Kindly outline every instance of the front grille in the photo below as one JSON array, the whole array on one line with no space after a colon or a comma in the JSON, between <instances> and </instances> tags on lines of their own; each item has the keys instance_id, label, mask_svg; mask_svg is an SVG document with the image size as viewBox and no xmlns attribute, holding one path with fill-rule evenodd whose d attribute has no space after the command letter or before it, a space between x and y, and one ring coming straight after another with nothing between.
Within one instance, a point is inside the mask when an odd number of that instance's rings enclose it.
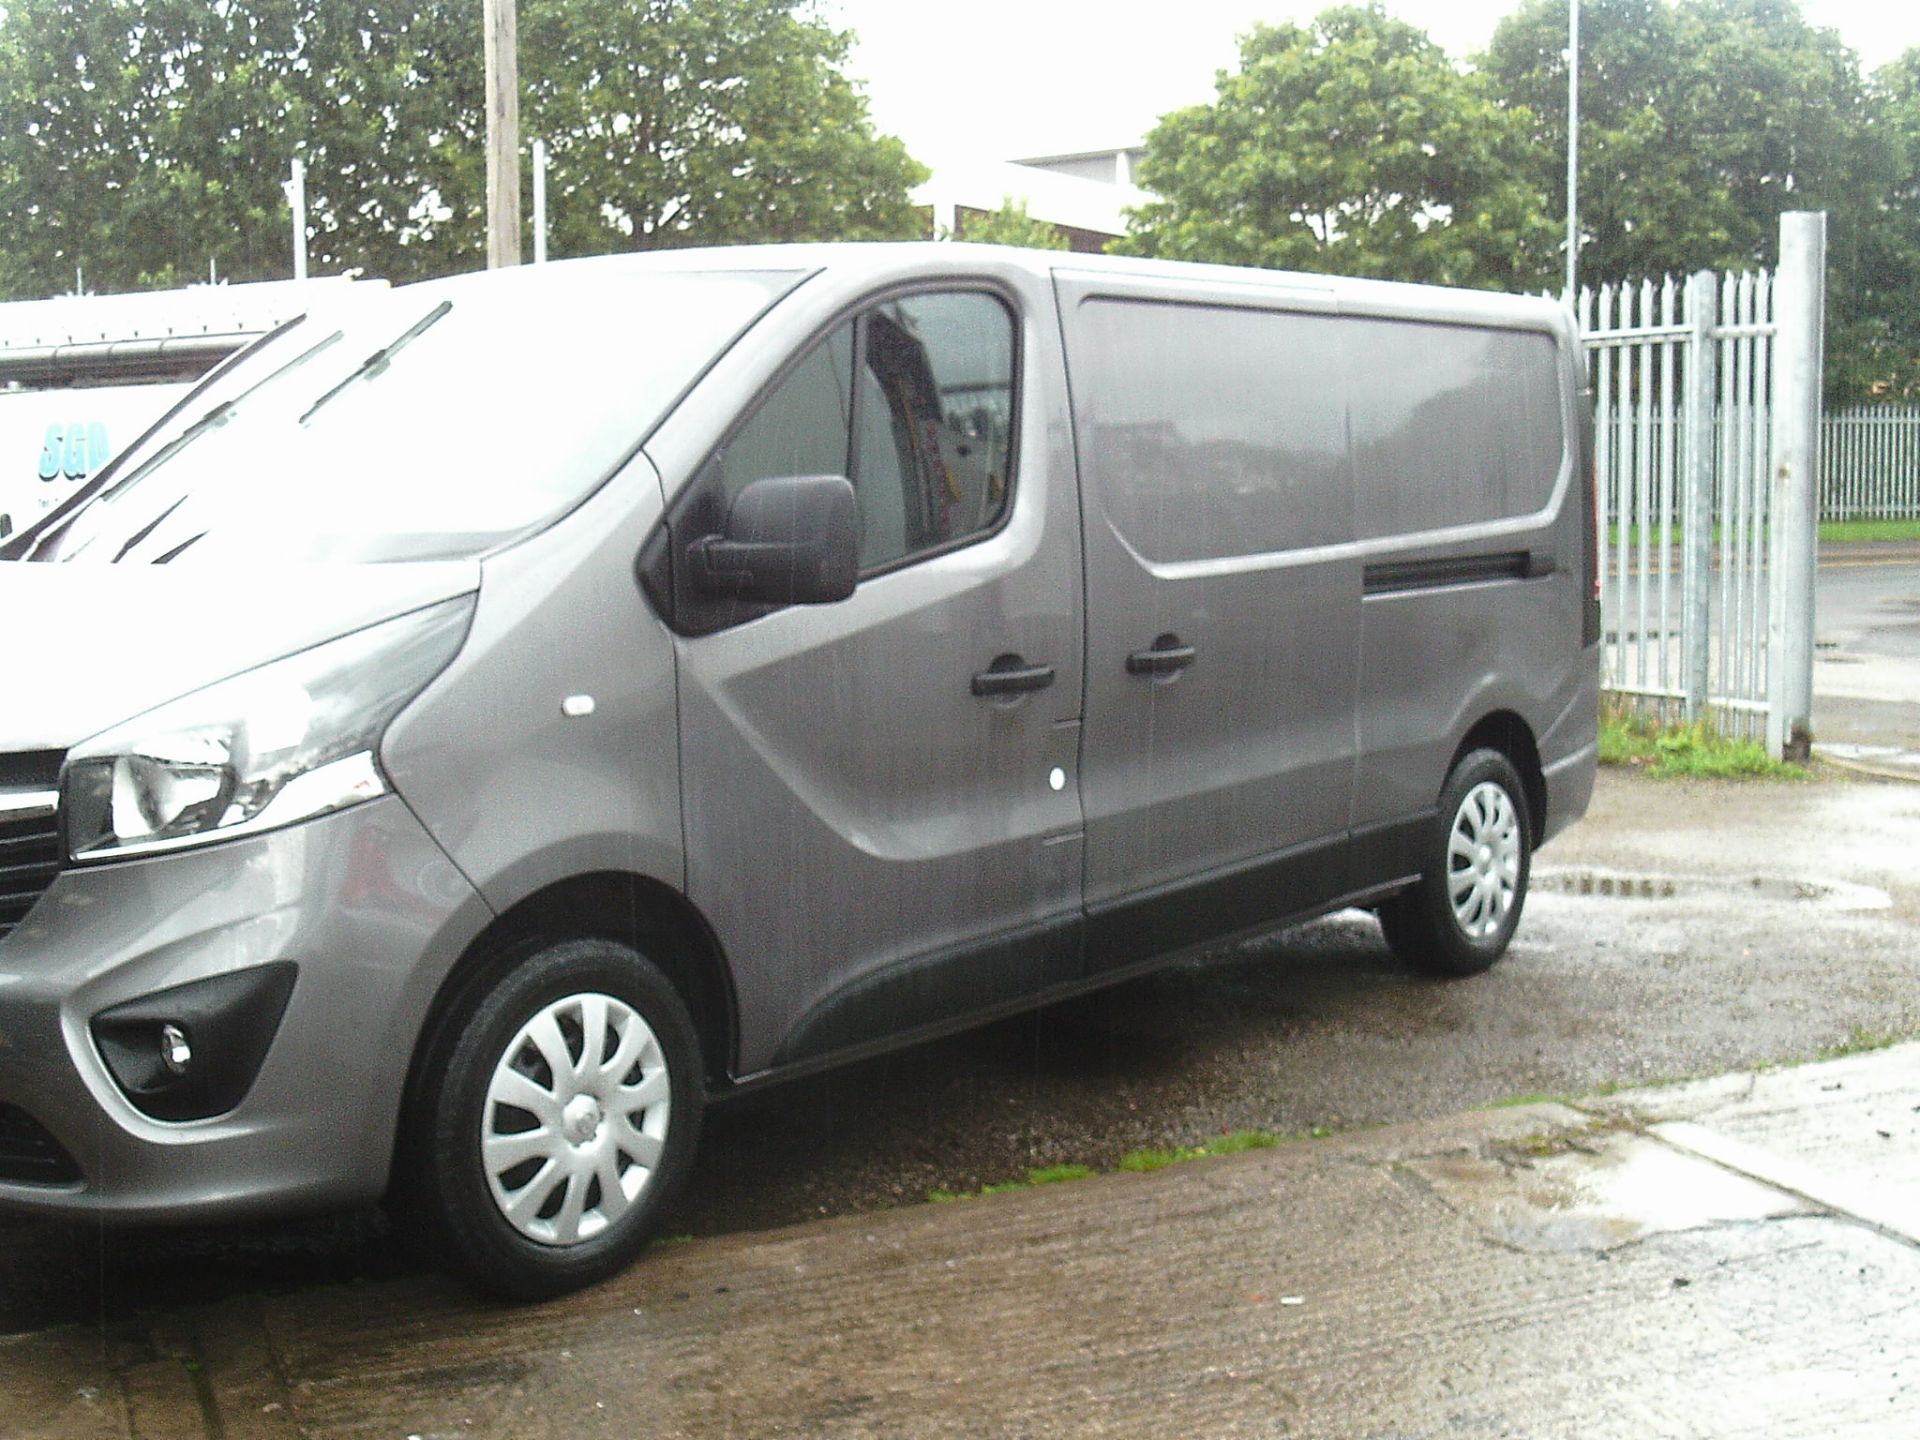
<instances>
[{"instance_id":1,"label":"front grille","mask_svg":"<svg viewBox=\"0 0 1920 1440\"><path fill-rule=\"evenodd\" d=\"M0 939L16 927L60 871L62 855L55 799L62 756L58 751L0 755Z\"/></svg>"},{"instance_id":2,"label":"front grille","mask_svg":"<svg viewBox=\"0 0 1920 1440\"><path fill-rule=\"evenodd\" d=\"M53 1136L25 1111L0 1101L0 1181L50 1185L70 1185L82 1179L78 1165Z\"/></svg>"}]
</instances>

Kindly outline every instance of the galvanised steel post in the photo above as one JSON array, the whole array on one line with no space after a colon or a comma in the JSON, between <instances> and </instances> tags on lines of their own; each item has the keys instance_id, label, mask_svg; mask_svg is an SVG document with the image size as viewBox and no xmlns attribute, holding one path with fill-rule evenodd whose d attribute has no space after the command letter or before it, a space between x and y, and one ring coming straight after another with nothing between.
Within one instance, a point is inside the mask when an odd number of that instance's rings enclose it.
<instances>
[{"instance_id":1,"label":"galvanised steel post","mask_svg":"<svg viewBox=\"0 0 1920 1440\"><path fill-rule=\"evenodd\" d=\"M292 213L294 279L303 281L308 278L306 167L303 161L297 158L291 161L290 177L287 187Z\"/></svg>"},{"instance_id":2,"label":"galvanised steel post","mask_svg":"<svg viewBox=\"0 0 1920 1440\"><path fill-rule=\"evenodd\" d=\"M1826 229L1826 212L1785 212L1780 218L1780 258L1774 297L1777 332L1773 370L1770 462L1771 506L1767 744L1770 752L1790 760L1806 760L1810 751L1818 499L1819 423L1822 392Z\"/></svg>"},{"instance_id":3,"label":"galvanised steel post","mask_svg":"<svg viewBox=\"0 0 1920 1440\"><path fill-rule=\"evenodd\" d=\"M1684 469L1684 676L1687 719L1694 722L1704 713L1710 696L1715 460L1717 344L1714 333L1717 323L1718 277L1711 271L1700 271L1688 278L1685 315L1691 331L1686 350Z\"/></svg>"}]
</instances>

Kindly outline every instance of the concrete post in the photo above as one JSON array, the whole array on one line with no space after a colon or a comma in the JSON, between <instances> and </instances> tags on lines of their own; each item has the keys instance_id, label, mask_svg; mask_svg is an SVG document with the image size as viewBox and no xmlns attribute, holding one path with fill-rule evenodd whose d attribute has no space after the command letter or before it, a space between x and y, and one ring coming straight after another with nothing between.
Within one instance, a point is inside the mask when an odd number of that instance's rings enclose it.
<instances>
[{"instance_id":1,"label":"concrete post","mask_svg":"<svg viewBox=\"0 0 1920 1440\"><path fill-rule=\"evenodd\" d=\"M1687 419L1684 444L1685 483L1683 572L1685 577L1684 664L1687 720L1697 721L1705 711L1710 693L1710 656L1715 464L1714 448L1717 369L1717 344L1713 333L1717 323L1718 280L1713 271L1699 271L1688 279L1685 314L1691 331L1687 352L1685 411Z\"/></svg>"},{"instance_id":2,"label":"concrete post","mask_svg":"<svg viewBox=\"0 0 1920 1440\"><path fill-rule=\"evenodd\" d=\"M1769 656L1767 742L1770 752L1790 760L1805 760L1810 753L1818 501L1819 425L1823 378L1826 218L1825 212L1786 212L1780 218L1780 257L1774 292L1776 331L1771 398Z\"/></svg>"},{"instance_id":3,"label":"concrete post","mask_svg":"<svg viewBox=\"0 0 1920 1440\"><path fill-rule=\"evenodd\" d=\"M292 211L294 278L303 281L308 278L307 213L306 196L306 168L303 161L297 158L292 161L288 191Z\"/></svg>"}]
</instances>

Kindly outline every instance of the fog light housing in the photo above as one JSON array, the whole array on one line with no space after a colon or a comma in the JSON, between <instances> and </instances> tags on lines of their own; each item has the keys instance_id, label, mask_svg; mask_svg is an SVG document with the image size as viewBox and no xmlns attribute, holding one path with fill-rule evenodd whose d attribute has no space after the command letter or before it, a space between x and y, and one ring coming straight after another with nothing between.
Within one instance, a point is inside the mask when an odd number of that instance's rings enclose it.
<instances>
[{"instance_id":1,"label":"fog light housing","mask_svg":"<svg viewBox=\"0 0 1920 1440\"><path fill-rule=\"evenodd\" d=\"M236 1108L252 1087L283 1016L297 977L297 965L281 961L179 985L111 1008L95 1016L90 1028L102 1059L126 1098L149 1118L176 1122L211 1118Z\"/></svg>"}]
</instances>

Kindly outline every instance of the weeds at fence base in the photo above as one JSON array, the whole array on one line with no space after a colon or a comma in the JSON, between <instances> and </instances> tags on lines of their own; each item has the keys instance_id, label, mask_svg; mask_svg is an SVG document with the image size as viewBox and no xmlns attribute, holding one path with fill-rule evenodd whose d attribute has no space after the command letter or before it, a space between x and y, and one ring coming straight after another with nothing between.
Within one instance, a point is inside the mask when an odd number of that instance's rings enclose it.
<instances>
[{"instance_id":1,"label":"weeds at fence base","mask_svg":"<svg viewBox=\"0 0 1920 1440\"><path fill-rule=\"evenodd\" d=\"M1648 714L1637 712L1630 702L1607 701L1602 707L1599 731L1599 763L1636 769L1656 778L1775 779L1805 779L1809 773L1806 768L1773 758L1761 741L1722 735L1710 716L1691 722L1663 723Z\"/></svg>"}]
</instances>

